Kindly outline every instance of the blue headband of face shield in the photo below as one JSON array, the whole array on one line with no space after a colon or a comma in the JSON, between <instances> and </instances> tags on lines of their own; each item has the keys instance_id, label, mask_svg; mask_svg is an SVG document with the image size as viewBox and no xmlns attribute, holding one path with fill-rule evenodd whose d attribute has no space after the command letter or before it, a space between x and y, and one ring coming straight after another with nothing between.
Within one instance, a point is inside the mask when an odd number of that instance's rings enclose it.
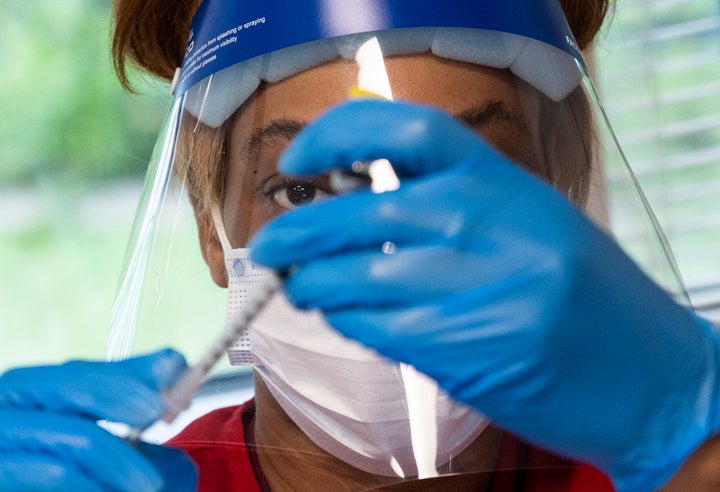
<instances>
[{"instance_id":1,"label":"blue headband of face shield","mask_svg":"<svg viewBox=\"0 0 720 492\"><path fill-rule=\"evenodd\" d=\"M370 36L377 37L384 53L390 55L430 52L440 57L498 68L506 68L554 100L563 99L578 85L584 64L559 3L555 0L457 1L448 4L444 2L399 0L352 2L348 0L290 2L279 0L265 1L261 6L249 1L235 2L216 0L205 0L194 17L184 60L177 81L177 95L181 95L200 80L213 76L214 93L223 97L193 94L185 107L205 124L217 128L257 89L262 81L275 82L338 57L352 58L360 44ZM262 57L262 55L293 46L286 56ZM245 61L241 66L232 66Z\"/></svg>"}]
</instances>

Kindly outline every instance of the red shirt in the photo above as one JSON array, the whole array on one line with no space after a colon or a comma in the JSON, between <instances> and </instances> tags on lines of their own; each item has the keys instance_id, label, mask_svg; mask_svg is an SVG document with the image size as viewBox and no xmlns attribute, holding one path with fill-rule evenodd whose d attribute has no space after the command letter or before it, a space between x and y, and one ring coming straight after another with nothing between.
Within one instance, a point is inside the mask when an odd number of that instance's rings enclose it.
<instances>
[{"instance_id":1,"label":"red shirt","mask_svg":"<svg viewBox=\"0 0 720 492\"><path fill-rule=\"evenodd\" d=\"M204 492L233 491L244 492L268 492L270 489L259 465L254 449L253 423L255 412L254 399L242 405L218 409L194 421L167 444L187 451L197 466L199 473L199 491ZM504 434L490 492L615 492L608 478L595 468L570 461L529 445L508 434Z\"/></svg>"}]
</instances>

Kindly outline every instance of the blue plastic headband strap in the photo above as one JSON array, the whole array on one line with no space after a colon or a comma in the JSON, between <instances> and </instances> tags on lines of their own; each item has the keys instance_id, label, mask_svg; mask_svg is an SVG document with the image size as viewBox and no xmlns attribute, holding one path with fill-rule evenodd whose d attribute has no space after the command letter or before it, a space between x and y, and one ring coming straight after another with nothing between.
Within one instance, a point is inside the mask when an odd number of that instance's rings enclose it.
<instances>
[{"instance_id":1,"label":"blue plastic headband strap","mask_svg":"<svg viewBox=\"0 0 720 492\"><path fill-rule=\"evenodd\" d=\"M558 0L398 0L204 0L194 17L176 95L182 95L187 89L206 77L234 64L280 49L326 38L363 32L398 28L421 27L460 27L484 29L520 35L550 44L566 52L582 64L582 58Z\"/></svg>"}]
</instances>

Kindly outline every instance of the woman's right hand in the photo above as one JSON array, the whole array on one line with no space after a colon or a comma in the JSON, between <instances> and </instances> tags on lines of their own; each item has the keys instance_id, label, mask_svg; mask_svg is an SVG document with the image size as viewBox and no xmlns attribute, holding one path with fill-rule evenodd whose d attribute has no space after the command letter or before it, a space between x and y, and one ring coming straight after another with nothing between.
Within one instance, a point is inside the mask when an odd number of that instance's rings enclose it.
<instances>
[{"instance_id":1,"label":"woman's right hand","mask_svg":"<svg viewBox=\"0 0 720 492\"><path fill-rule=\"evenodd\" d=\"M720 430L720 331L675 302L628 258L616 243L555 190L505 158L457 120L430 107L376 100L355 100L333 108L303 130L280 157L279 171L288 175L315 175L386 157L402 180L398 190L378 194L366 189L301 207L276 217L256 234L249 246L255 262L289 274L283 284L289 301L304 309L319 309L334 328L392 359L409 363L436 380L451 396L488 416L496 425L556 453L598 466L612 477L619 491L653 490L667 481L696 447Z\"/></svg>"},{"instance_id":2,"label":"woman's right hand","mask_svg":"<svg viewBox=\"0 0 720 492\"><path fill-rule=\"evenodd\" d=\"M130 491L195 490L196 472L189 458L182 451L140 442L132 445L101 428L96 421L105 419L125 423L133 427L145 427L158 418L163 410L161 390L173 382L186 367L185 359L177 352L168 349L119 362L96 362L74 361L59 365L11 369L0 377L0 490L126 490Z\"/></svg>"}]
</instances>

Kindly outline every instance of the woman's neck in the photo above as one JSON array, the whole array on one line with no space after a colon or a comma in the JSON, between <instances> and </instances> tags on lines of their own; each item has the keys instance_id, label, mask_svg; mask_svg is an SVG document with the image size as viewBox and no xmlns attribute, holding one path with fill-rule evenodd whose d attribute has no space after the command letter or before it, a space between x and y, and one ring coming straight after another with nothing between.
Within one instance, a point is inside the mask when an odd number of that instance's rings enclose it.
<instances>
[{"instance_id":1,"label":"woman's neck","mask_svg":"<svg viewBox=\"0 0 720 492\"><path fill-rule=\"evenodd\" d=\"M374 475L360 470L329 454L312 442L284 412L265 385L261 377L255 373L255 404L256 408L254 434L258 458L264 475L272 490L296 490L331 491L380 489L397 482L399 478ZM501 432L491 425L465 450L453 462L463 464L462 468L471 471L488 471L494 469L500 445ZM492 474L479 474L471 490L484 491ZM409 483L407 488L396 489L397 485L392 485L392 490L418 490ZM448 476L447 489L454 489L453 480Z\"/></svg>"}]
</instances>

